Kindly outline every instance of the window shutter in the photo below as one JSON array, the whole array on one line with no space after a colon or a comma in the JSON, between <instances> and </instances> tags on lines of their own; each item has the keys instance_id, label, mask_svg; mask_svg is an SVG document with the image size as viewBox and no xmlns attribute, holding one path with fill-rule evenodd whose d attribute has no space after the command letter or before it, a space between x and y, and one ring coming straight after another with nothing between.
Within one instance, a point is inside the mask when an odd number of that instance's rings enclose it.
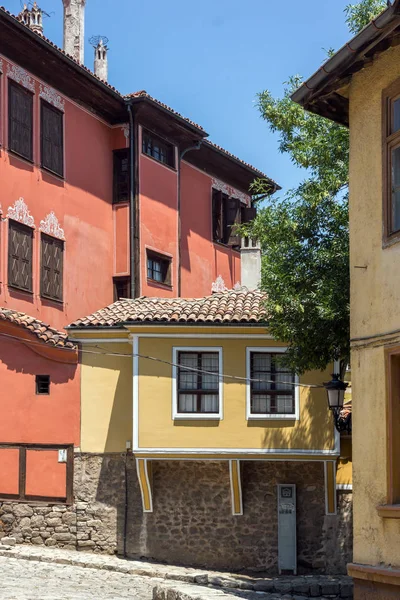
<instances>
[{"instance_id":1,"label":"window shutter","mask_svg":"<svg viewBox=\"0 0 400 600\"><path fill-rule=\"evenodd\" d=\"M224 200L225 217L224 230L224 243L225 243L231 246L236 246L240 245L240 237L235 231L235 225L240 223L240 202L238 199L234 198L225 197Z\"/></svg>"},{"instance_id":2,"label":"window shutter","mask_svg":"<svg viewBox=\"0 0 400 600\"><path fill-rule=\"evenodd\" d=\"M215 241L221 242L223 237L222 232L222 192L213 188L212 195L212 221L213 231L212 233L214 242Z\"/></svg>"},{"instance_id":3,"label":"window shutter","mask_svg":"<svg viewBox=\"0 0 400 600\"><path fill-rule=\"evenodd\" d=\"M33 95L24 88L10 80L9 83L9 106L8 110L9 118L9 150L16 153L25 158L31 161L33 160Z\"/></svg>"},{"instance_id":4,"label":"window shutter","mask_svg":"<svg viewBox=\"0 0 400 600\"><path fill-rule=\"evenodd\" d=\"M44 297L57 300L62 301L63 297L63 257L64 243L60 240L50 237L42 233L41 246L41 295Z\"/></svg>"},{"instance_id":5,"label":"window shutter","mask_svg":"<svg viewBox=\"0 0 400 600\"><path fill-rule=\"evenodd\" d=\"M256 208L250 207L243 207L241 211L242 224L243 223L248 223L252 221L256 218L257 212Z\"/></svg>"},{"instance_id":6,"label":"window shutter","mask_svg":"<svg viewBox=\"0 0 400 600\"><path fill-rule=\"evenodd\" d=\"M17 222L10 220L9 225L9 245L8 268L8 285L32 292L32 249L33 233L31 229Z\"/></svg>"},{"instance_id":7,"label":"window shutter","mask_svg":"<svg viewBox=\"0 0 400 600\"><path fill-rule=\"evenodd\" d=\"M49 170L62 177L64 173L63 126L63 113L46 102L42 100L41 105L41 163L42 167Z\"/></svg>"},{"instance_id":8,"label":"window shutter","mask_svg":"<svg viewBox=\"0 0 400 600\"><path fill-rule=\"evenodd\" d=\"M114 151L114 173L113 177L114 179L113 202L116 203L129 201L130 184L129 161L129 156L128 149Z\"/></svg>"}]
</instances>

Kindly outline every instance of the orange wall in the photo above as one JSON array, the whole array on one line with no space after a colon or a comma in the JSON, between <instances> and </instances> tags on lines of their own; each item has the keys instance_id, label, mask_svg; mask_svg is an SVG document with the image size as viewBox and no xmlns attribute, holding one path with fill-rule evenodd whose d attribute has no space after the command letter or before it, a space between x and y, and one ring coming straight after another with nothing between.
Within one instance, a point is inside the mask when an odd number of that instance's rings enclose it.
<instances>
[{"instance_id":1,"label":"orange wall","mask_svg":"<svg viewBox=\"0 0 400 600\"><path fill-rule=\"evenodd\" d=\"M0 448L0 494L11 494L18 495L19 491L19 449L10 449Z\"/></svg>"},{"instance_id":2,"label":"orange wall","mask_svg":"<svg viewBox=\"0 0 400 600\"><path fill-rule=\"evenodd\" d=\"M181 243L182 253L182 297L198 297L211 294L211 284L220 274L224 280L226 286L230 289L240 280L240 253L222 245L212 242L212 181L211 177L186 163L182 161L181 172L181 203L182 239Z\"/></svg>"},{"instance_id":3,"label":"orange wall","mask_svg":"<svg viewBox=\"0 0 400 600\"><path fill-rule=\"evenodd\" d=\"M33 294L13 290L7 286L7 263L8 219L2 222L0 228L0 305L19 310L46 321L55 327L61 328L77 318L90 313L112 302L113 298L112 279L114 271L112 193L112 149L126 146L126 140L122 127L113 128L62 96L65 104L64 130L65 136L65 181L40 169L40 83L32 77L35 85L34 108L34 165L7 153L8 121L7 99L8 95L7 60L3 59L3 74L0 80L1 103L0 118L0 204L5 218L9 207L22 196L34 220L36 228L34 233ZM64 275L64 305L40 298L40 223L50 211L54 212L65 232Z\"/></svg>"},{"instance_id":4,"label":"orange wall","mask_svg":"<svg viewBox=\"0 0 400 600\"><path fill-rule=\"evenodd\" d=\"M69 365L42 357L33 351L34 346L29 347L19 341L0 336L0 380L1 384L0 405L0 443L16 443L73 444L79 447L80 433L80 369L78 365ZM50 375L50 395L35 395L35 375Z\"/></svg>"},{"instance_id":5,"label":"orange wall","mask_svg":"<svg viewBox=\"0 0 400 600\"><path fill-rule=\"evenodd\" d=\"M26 481L25 494L31 496L38 496L62 498L66 496L66 463L58 463L58 450L30 450L28 449L26 453Z\"/></svg>"}]
</instances>

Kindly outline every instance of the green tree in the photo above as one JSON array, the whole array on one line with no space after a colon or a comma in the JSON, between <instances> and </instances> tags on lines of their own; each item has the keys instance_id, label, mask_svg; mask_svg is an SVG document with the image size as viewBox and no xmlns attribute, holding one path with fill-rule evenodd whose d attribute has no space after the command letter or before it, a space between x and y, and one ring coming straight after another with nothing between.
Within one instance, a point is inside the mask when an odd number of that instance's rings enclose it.
<instances>
[{"instance_id":1,"label":"green tree","mask_svg":"<svg viewBox=\"0 0 400 600\"><path fill-rule=\"evenodd\" d=\"M284 360L299 374L312 369L324 369L334 359L345 363L349 357L349 286L348 183L349 136L347 129L326 119L307 112L303 108L291 101L290 96L303 80L298 76L290 78L285 86L283 98L275 99L267 90L258 95L258 106L271 131L279 133L279 151L288 154L295 165L308 171L305 180L295 189L288 192L284 198L268 198L247 233L260 239L263 253L261 287L267 294L267 306L271 331L275 337L287 343L288 349ZM386 7L386 0L363 0L346 8L346 21L351 32L356 33ZM261 198L268 196L269 190L265 182L261 180L254 183L253 192Z\"/></svg>"}]
</instances>

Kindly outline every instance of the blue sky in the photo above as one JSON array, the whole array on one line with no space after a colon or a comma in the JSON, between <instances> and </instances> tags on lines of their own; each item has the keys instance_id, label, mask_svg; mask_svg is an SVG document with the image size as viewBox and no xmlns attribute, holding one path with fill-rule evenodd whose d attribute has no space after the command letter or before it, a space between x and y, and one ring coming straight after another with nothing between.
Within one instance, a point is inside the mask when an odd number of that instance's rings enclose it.
<instances>
[{"instance_id":1,"label":"blue sky","mask_svg":"<svg viewBox=\"0 0 400 600\"><path fill-rule=\"evenodd\" d=\"M257 92L268 89L276 96L281 95L284 81L292 74L311 75L325 59L324 48L339 48L350 36L345 25L343 9L351 0L246 0L87 0L85 65L93 70L93 50L88 42L90 35L106 35L109 39L109 82L124 94L143 89L204 127L212 140L265 172L282 186L284 190L294 186L305 175L292 165L288 157L278 153L277 137L270 133L254 105ZM51 15L45 21L45 35L58 45L62 46L62 0L40 0L39 5ZM21 0L3 0L3 5L14 14L20 12Z\"/></svg>"}]
</instances>

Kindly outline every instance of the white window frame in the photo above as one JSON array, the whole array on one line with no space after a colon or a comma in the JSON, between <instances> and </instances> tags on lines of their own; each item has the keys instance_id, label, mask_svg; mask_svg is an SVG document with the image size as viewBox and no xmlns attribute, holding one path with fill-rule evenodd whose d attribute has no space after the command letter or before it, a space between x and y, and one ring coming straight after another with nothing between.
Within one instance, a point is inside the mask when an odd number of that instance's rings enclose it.
<instances>
[{"instance_id":1,"label":"white window frame","mask_svg":"<svg viewBox=\"0 0 400 600\"><path fill-rule=\"evenodd\" d=\"M180 346L178 347L173 347L172 385L172 416L173 420L223 420L223 351L222 347L210 346L211 347L195 346ZM219 385L218 389L219 403L219 413L183 413L178 412L178 394L177 390L178 378L178 352L211 352L218 353L219 367Z\"/></svg>"},{"instance_id":2,"label":"white window frame","mask_svg":"<svg viewBox=\"0 0 400 600\"><path fill-rule=\"evenodd\" d=\"M250 381L251 375L251 367L250 358L252 352L265 353L285 353L288 347L246 347L246 420L284 420L299 421L300 405L300 393L299 386L295 384L294 402L295 412L290 414L284 414L280 413L272 414L268 413L262 414L251 414L251 385ZM299 379L298 375L295 375L294 383L299 384Z\"/></svg>"}]
</instances>

